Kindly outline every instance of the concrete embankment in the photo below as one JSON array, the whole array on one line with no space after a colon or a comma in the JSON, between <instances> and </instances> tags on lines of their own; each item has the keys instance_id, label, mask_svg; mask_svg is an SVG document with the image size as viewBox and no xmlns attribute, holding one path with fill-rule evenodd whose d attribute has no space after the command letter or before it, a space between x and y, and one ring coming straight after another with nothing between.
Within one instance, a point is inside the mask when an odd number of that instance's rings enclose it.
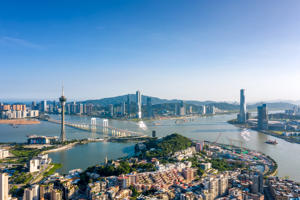
<instances>
[{"instance_id":1,"label":"concrete embankment","mask_svg":"<svg viewBox=\"0 0 300 200\"><path fill-rule=\"evenodd\" d=\"M40 124L40 121L36 120L32 120L20 119L14 119L12 120L9 119L5 120L0 120L0 124L4 124L17 125L27 125L36 124Z\"/></svg>"},{"instance_id":2,"label":"concrete embankment","mask_svg":"<svg viewBox=\"0 0 300 200\"><path fill-rule=\"evenodd\" d=\"M55 152L64 150L69 149L73 147L79 143L80 142L75 142L73 143L72 143L65 145L56 147L58 148L48 150L43 152L43 154L45 154Z\"/></svg>"}]
</instances>

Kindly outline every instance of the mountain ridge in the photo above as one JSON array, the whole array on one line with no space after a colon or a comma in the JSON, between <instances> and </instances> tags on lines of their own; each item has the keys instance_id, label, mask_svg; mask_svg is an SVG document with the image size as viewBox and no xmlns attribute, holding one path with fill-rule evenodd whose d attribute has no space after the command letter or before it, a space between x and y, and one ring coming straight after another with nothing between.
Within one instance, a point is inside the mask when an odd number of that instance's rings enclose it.
<instances>
[{"instance_id":1,"label":"mountain ridge","mask_svg":"<svg viewBox=\"0 0 300 200\"><path fill-rule=\"evenodd\" d=\"M189 104L197 106L208 105L212 105L220 109L227 110L238 110L239 108L239 104L234 102L235 103L212 101L208 101L210 100L204 101L191 100L169 99L161 99L161 98L144 95L142 95L142 104L145 105L147 101L147 98L150 97L153 105L159 104L174 103L178 103L182 101L186 103L187 104ZM127 98L128 94L124 95L122 95L113 97L109 97L100 99L96 99L90 100L80 101L80 103L88 103L97 104L102 106L106 106L110 104L120 104L124 102L127 102ZM269 109L290 109L297 105L287 102L280 101L278 102L274 102L262 101L260 102L252 103L247 105L247 109L255 109L260 105L264 103L266 103ZM135 102L135 94L129 94L130 100L131 102Z\"/></svg>"}]
</instances>

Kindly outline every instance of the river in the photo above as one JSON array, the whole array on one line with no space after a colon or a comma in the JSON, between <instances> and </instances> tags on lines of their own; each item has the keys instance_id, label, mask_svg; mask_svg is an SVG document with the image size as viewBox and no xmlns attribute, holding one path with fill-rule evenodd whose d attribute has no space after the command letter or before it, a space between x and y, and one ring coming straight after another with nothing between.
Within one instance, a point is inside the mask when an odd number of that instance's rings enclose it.
<instances>
[{"instance_id":1,"label":"river","mask_svg":"<svg viewBox=\"0 0 300 200\"><path fill-rule=\"evenodd\" d=\"M210 117L199 117L192 121L178 124L175 124L175 120L164 120L152 122L144 122L147 126L146 130L140 128L135 122L127 121L109 120L109 125L127 130L143 132L146 134L151 135L152 130L156 130L157 136L160 137L176 132L193 139L202 140L214 141L220 136L217 142L222 143L230 144L230 139L243 141L245 147L268 154L278 162L278 176L289 176L292 180L300 181L300 145L287 142L284 140L267 135L251 130L244 131L244 130L227 123L227 121L236 117L235 113L226 115L218 115ZM134 144L129 143L125 144L98 142L75 146L74 148L63 151L51 153L49 156L56 162L64 164L58 172L67 173L69 169L80 168L84 169L92 165L104 162L106 156L110 159L114 159L132 154L134 150ZM41 122L41 124L35 125L22 125L17 128L7 125L0 125L0 142L24 142L26 139L26 135L34 134L52 136L58 136L60 128L58 124L54 124L47 122ZM66 134L68 139L79 138L95 138L104 136L100 133L92 133L75 129L66 126ZM76 122L90 122L90 117L67 116L65 121ZM277 139L278 145L269 145L264 142L269 139ZM101 123L99 118L97 123ZM51 116L56 118L59 116ZM233 144L239 145L237 142Z\"/></svg>"}]
</instances>

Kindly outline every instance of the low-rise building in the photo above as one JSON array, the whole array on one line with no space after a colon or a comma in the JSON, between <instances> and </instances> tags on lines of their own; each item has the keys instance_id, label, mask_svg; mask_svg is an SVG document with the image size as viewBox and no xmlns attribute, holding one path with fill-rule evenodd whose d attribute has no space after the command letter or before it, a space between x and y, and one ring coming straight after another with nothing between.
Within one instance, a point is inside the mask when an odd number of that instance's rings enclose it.
<instances>
[{"instance_id":1,"label":"low-rise building","mask_svg":"<svg viewBox=\"0 0 300 200\"><path fill-rule=\"evenodd\" d=\"M45 167L46 167L51 163L51 159L49 157L48 159L48 154L43 154L45 155L39 155L36 157L32 158L29 162L29 172L32 173L37 172L44 168Z\"/></svg>"},{"instance_id":2,"label":"low-rise building","mask_svg":"<svg viewBox=\"0 0 300 200\"><path fill-rule=\"evenodd\" d=\"M27 137L27 143L30 144L50 144L58 141L58 137L56 136L51 137L49 136L41 136L35 135L31 135Z\"/></svg>"},{"instance_id":3,"label":"low-rise building","mask_svg":"<svg viewBox=\"0 0 300 200\"><path fill-rule=\"evenodd\" d=\"M269 177L267 181L268 186L273 199L276 200L282 200L299 199L300 197L300 185L294 181L288 180L279 179L278 177Z\"/></svg>"},{"instance_id":4,"label":"low-rise building","mask_svg":"<svg viewBox=\"0 0 300 200\"><path fill-rule=\"evenodd\" d=\"M0 159L1 159L5 158L9 156L9 151L5 149L0 149Z\"/></svg>"}]
</instances>

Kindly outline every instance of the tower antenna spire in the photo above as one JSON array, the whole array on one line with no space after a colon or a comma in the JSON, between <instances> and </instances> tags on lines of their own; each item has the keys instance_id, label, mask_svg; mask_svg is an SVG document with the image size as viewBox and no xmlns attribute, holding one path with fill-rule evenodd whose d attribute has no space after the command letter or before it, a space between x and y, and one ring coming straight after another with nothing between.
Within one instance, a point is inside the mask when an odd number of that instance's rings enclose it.
<instances>
[{"instance_id":1,"label":"tower antenna spire","mask_svg":"<svg viewBox=\"0 0 300 200\"><path fill-rule=\"evenodd\" d=\"M64 96L64 85L62 80L62 96Z\"/></svg>"}]
</instances>

